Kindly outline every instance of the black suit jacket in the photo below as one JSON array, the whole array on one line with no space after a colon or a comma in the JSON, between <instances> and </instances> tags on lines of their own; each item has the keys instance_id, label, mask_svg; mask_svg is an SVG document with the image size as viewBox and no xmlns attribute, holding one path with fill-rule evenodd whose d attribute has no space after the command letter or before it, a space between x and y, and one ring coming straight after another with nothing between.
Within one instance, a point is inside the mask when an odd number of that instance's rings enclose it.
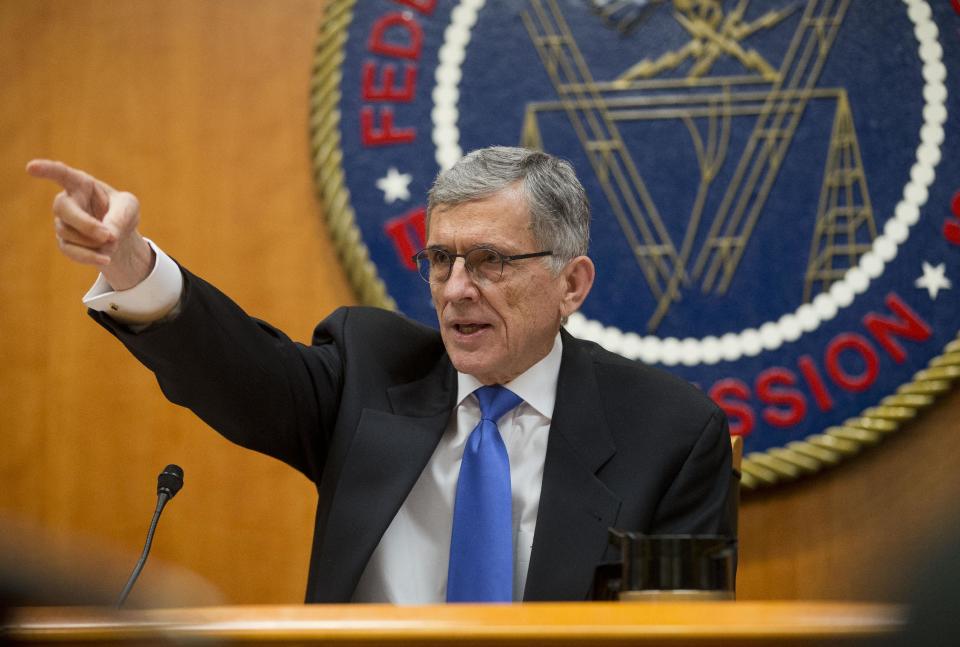
<instances>
[{"instance_id":1,"label":"black suit jacket","mask_svg":"<svg viewBox=\"0 0 960 647\"><path fill-rule=\"evenodd\" d=\"M171 321L134 335L101 313L91 313L154 372L167 398L191 409L229 440L283 460L303 473L318 486L318 507L306 598L308 602L349 602L367 561L432 454L450 418L457 394L457 378L437 331L387 311L371 308L341 308L316 327L311 346L295 343L269 325L252 318L212 286L184 270L185 291L180 314ZM653 533L732 533L726 505L730 483L730 447L726 417L711 401L686 382L663 372L623 358L562 332L563 348L554 415L549 434L540 504L524 600L582 600L589 595L595 564L610 557L607 540L608 526Z\"/></svg>"}]
</instances>

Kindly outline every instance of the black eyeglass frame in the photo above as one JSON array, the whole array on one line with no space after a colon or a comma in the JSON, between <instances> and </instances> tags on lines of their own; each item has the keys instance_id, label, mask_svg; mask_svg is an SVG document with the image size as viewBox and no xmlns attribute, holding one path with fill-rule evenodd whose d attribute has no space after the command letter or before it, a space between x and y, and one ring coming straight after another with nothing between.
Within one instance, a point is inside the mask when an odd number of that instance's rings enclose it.
<instances>
[{"instance_id":1,"label":"black eyeglass frame","mask_svg":"<svg viewBox=\"0 0 960 647\"><path fill-rule=\"evenodd\" d=\"M426 248L419 251L410 258L418 270L418 274L422 280L429 284L438 283L445 283L450 277L457 258L464 258L465 268L474 279L478 278L472 265L467 265L467 256L478 251L491 252L500 258L500 271L496 279L490 282L498 282L502 277L504 267L510 262L533 258L553 256L553 250L513 255L505 255L494 248L479 246L468 250L464 253L455 253L437 248ZM442 280L432 281L421 271L421 262L426 259L429 264L427 256L431 252L444 254L451 258L446 275Z\"/></svg>"}]
</instances>

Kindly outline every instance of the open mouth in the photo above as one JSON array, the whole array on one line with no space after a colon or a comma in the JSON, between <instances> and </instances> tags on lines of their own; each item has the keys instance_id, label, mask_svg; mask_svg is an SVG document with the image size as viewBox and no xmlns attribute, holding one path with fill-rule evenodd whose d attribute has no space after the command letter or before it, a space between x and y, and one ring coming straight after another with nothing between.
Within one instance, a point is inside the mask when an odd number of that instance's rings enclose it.
<instances>
[{"instance_id":1,"label":"open mouth","mask_svg":"<svg viewBox=\"0 0 960 647\"><path fill-rule=\"evenodd\" d=\"M463 324L454 324L454 329L459 333L463 335L470 335L475 334L483 330L492 327L488 324L470 323L465 323Z\"/></svg>"}]
</instances>

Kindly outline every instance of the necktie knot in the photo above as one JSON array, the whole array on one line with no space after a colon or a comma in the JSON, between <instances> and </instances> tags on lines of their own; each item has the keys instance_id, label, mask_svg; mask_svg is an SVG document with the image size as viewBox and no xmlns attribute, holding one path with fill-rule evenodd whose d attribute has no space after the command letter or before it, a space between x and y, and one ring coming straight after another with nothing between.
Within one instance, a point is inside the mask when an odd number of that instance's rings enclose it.
<instances>
[{"instance_id":1,"label":"necktie knot","mask_svg":"<svg viewBox=\"0 0 960 647\"><path fill-rule=\"evenodd\" d=\"M522 398L501 385L492 385L479 388L474 392L478 400L481 413L481 419L491 421L495 423L504 415L522 402Z\"/></svg>"}]
</instances>

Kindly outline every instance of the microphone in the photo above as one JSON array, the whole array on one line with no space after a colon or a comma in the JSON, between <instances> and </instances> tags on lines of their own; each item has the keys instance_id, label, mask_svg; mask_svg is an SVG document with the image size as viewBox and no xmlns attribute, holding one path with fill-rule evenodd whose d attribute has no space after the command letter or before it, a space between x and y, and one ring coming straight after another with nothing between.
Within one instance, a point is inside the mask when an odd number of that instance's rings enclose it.
<instances>
[{"instance_id":1,"label":"microphone","mask_svg":"<svg viewBox=\"0 0 960 647\"><path fill-rule=\"evenodd\" d=\"M176 465L170 464L158 475L157 490L158 499L155 511L148 531L145 545L140 557L117 602L116 609L121 608L128 596L133 586L144 566L152 544L154 534L162 511L167 502L175 496L183 486L183 469Z\"/></svg>"},{"instance_id":2,"label":"microphone","mask_svg":"<svg viewBox=\"0 0 960 647\"><path fill-rule=\"evenodd\" d=\"M158 476L158 480L157 491L158 497L166 496L166 500L172 499L180 490L183 486L183 469L176 465L170 463Z\"/></svg>"}]
</instances>

